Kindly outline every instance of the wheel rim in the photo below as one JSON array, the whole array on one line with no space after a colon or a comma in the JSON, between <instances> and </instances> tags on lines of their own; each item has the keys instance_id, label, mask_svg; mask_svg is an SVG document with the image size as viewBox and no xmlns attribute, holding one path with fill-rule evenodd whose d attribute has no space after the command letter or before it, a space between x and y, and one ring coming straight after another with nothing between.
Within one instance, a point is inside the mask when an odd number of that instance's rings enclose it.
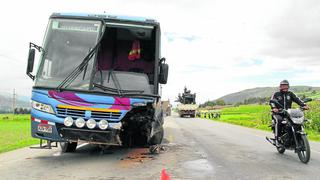
<instances>
[{"instance_id":1,"label":"wheel rim","mask_svg":"<svg viewBox=\"0 0 320 180\"><path fill-rule=\"evenodd\" d=\"M300 151L302 158L305 159L306 157L305 151Z\"/></svg>"},{"instance_id":2,"label":"wheel rim","mask_svg":"<svg viewBox=\"0 0 320 180\"><path fill-rule=\"evenodd\" d=\"M299 151L300 157L300 158L303 162L307 161L307 157L306 152L307 151L301 150Z\"/></svg>"}]
</instances>

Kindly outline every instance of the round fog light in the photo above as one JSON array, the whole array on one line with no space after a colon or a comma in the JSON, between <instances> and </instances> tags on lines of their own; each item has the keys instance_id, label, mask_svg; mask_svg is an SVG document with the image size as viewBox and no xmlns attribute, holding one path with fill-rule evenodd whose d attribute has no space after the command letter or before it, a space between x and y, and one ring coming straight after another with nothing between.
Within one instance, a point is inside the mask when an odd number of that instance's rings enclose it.
<instances>
[{"instance_id":1,"label":"round fog light","mask_svg":"<svg viewBox=\"0 0 320 180\"><path fill-rule=\"evenodd\" d=\"M69 117L69 116L65 118L64 121L64 125L68 127L71 127L73 125L73 121L72 117Z\"/></svg>"},{"instance_id":2,"label":"round fog light","mask_svg":"<svg viewBox=\"0 0 320 180\"><path fill-rule=\"evenodd\" d=\"M103 130L107 129L108 127L108 121L103 119L99 121L101 122L98 123L99 128Z\"/></svg>"},{"instance_id":3,"label":"round fog light","mask_svg":"<svg viewBox=\"0 0 320 180\"><path fill-rule=\"evenodd\" d=\"M86 123L87 127L90 129L92 129L96 127L96 121L93 119L89 119Z\"/></svg>"},{"instance_id":4,"label":"round fog light","mask_svg":"<svg viewBox=\"0 0 320 180\"><path fill-rule=\"evenodd\" d=\"M75 121L75 125L79 128L83 128L85 125L85 120L84 119L80 117L81 118L79 118Z\"/></svg>"}]
</instances>

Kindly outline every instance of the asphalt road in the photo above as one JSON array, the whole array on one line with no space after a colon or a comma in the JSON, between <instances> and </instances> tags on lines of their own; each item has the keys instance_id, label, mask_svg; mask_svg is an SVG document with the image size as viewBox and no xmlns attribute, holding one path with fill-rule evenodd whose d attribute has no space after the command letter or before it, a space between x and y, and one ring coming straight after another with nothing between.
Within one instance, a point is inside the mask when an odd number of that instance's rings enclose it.
<instances>
[{"instance_id":1,"label":"asphalt road","mask_svg":"<svg viewBox=\"0 0 320 180\"><path fill-rule=\"evenodd\" d=\"M0 155L0 179L21 179L25 180L32 179L62 179L66 180L71 179L108 179L112 180L129 179L160 179L162 170L165 169L168 175L173 179L320 179L320 144L311 142L311 161L306 165L300 162L296 154L292 151L288 151L282 155L277 153L276 149L265 140L265 136L270 134L266 132L202 119L190 118L179 118L175 116L165 118L165 138L163 141L164 150L156 155L150 155L147 148L131 148L111 147L103 152L97 147L84 144L79 147L76 153L66 154L61 154L59 148L55 148L50 150L42 150L25 148L6 153Z\"/></svg>"}]
</instances>

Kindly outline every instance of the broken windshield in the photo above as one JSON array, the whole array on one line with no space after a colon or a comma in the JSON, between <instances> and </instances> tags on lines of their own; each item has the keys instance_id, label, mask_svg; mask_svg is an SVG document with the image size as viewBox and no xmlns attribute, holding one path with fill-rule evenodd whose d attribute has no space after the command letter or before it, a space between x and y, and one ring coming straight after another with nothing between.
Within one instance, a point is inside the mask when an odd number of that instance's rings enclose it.
<instances>
[{"instance_id":1,"label":"broken windshield","mask_svg":"<svg viewBox=\"0 0 320 180\"><path fill-rule=\"evenodd\" d=\"M35 86L38 86L55 88L81 63L84 58L97 42L101 24L99 21L77 20L59 19L52 19L49 23L48 30L45 39L44 48L46 53L42 55L41 62L38 73L37 74ZM90 61L85 68L86 70L81 73L69 86L70 89L74 89L89 90L90 81L90 77L93 67L93 61Z\"/></svg>"}]
</instances>

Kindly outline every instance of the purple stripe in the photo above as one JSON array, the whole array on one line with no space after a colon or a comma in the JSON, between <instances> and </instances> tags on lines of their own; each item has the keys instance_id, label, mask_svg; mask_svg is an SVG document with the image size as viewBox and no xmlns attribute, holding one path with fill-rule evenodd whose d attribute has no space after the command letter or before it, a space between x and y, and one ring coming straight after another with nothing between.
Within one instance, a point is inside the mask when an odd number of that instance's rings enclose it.
<instances>
[{"instance_id":1,"label":"purple stripe","mask_svg":"<svg viewBox=\"0 0 320 180\"><path fill-rule=\"evenodd\" d=\"M71 92L58 92L51 90L49 90L48 93L49 96L59 101L70 105L81 106L92 106L93 104L87 102L81 98L76 95L75 93Z\"/></svg>"}]
</instances>

